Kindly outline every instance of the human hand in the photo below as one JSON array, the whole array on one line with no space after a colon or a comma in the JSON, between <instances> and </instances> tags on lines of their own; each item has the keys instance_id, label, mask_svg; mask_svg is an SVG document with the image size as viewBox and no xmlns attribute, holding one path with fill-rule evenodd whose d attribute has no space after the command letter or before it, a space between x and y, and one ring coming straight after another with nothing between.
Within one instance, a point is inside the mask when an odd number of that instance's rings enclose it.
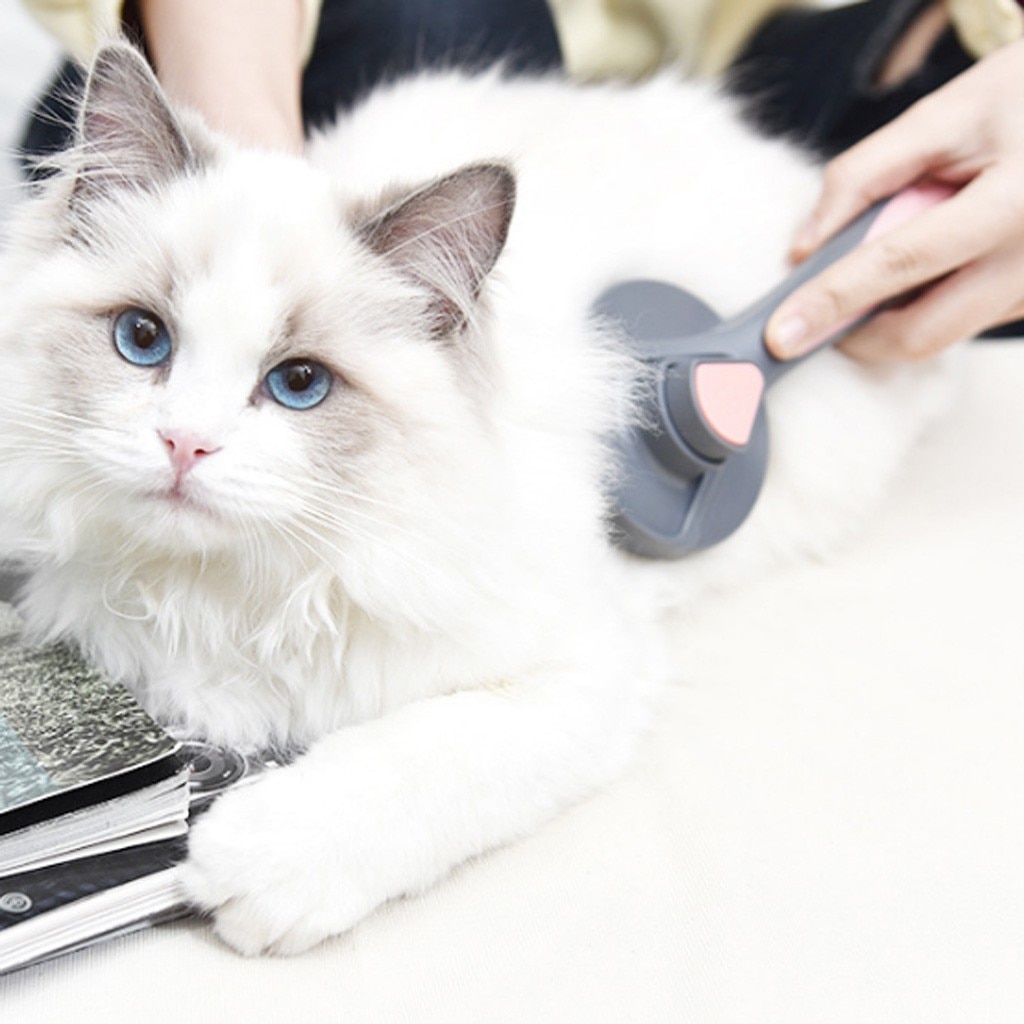
<instances>
[{"instance_id":1,"label":"human hand","mask_svg":"<svg viewBox=\"0 0 1024 1024\"><path fill-rule=\"evenodd\" d=\"M924 358L991 326L1024 316L1024 107L1024 44L1023 40L999 50L830 163L816 209L794 242L791 255L800 261L871 204L918 180L938 181L960 190L951 198L877 240L865 243L794 291L773 314L766 329L766 345L779 359L799 356L862 311L893 303L853 331L840 345L846 353L864 361Z\"/></svg>"}]
</instances>

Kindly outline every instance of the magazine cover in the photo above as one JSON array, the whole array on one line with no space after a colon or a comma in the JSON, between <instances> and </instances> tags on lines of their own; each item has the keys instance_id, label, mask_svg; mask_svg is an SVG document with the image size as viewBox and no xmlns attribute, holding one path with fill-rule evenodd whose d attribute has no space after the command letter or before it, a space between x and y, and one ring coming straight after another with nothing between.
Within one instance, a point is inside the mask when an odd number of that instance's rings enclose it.
<instances>
[{"instance_id":1,"label":"magazine cover","mask_svg":"<svg viewBox=\"0 0 1024 1024\"><path fill-rule=\"evenodd\" d=\"M103 802L179 773L178 743L151 719L128 692L87 665L77 654L65 646L30 647L11 635L0 637L0 836L90 804Z\"/></svg>"}]
</instances>

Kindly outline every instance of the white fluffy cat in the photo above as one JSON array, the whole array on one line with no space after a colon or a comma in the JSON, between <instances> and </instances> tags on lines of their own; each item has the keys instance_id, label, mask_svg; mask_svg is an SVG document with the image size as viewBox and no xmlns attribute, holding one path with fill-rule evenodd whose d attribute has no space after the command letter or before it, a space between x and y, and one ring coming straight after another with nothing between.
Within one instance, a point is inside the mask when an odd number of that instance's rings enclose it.
<instances>
[{"instance_id":1,"label":"white fluffy cat","mask_svg":"<svg viewBox=\"0 0 1024 1024\"><path fill-rule=\"evenodd\" d=\"M869 369L825 351L772 391L773 459L760 505L734 538L705 554L666 564L622 555L607 541L608 440L632 415L634 365L587 316L592 300L611 282L641 275L676 281L729 314L779 280L788 238L817 191L816 171L782 145L754 138L711 93L664 78L630 90L441 73L387 87L311 146L308 160L238 149L168 107L145 63L126 46L101 51L82 108L79 145L17 218L0 271L0 549L31 570L19 607L36 636L71 638L164 720L221 743L306 750L295 764L223 799L196 827L183 880L226 940L244 952L294 952L347 929L388 898L424 889L464 859L529 832L619 771L635 749L668 672L659 638L664 610L799 551L823 549L864 515L949 389L946 363Z\"/></svg>"}]
</instances>

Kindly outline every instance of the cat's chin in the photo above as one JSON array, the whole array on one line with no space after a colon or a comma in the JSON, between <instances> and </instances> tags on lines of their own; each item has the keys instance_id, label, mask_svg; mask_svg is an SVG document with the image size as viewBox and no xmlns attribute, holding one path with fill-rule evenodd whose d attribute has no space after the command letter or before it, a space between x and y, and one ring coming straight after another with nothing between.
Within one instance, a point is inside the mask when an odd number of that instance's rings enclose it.
<instances>
[{"instance_id":1,"label":"cat's chin","mask_svg":"<svg viewBox=\"0 0 1024 1024\"><path fill-rule=\"evenodd\" d=\"M143 496L138 515L132 517L131 528L138 538L148 546L175 553L211 552L233 546L238 536L238 526L209 502L197 495L173 489L152 491Z\"/></svg>"},{"instance_id":2,"label":"cat's chin","mask_svg":"<svg viewBox=\"0 0 1024 1024\"><path fill-rule=\"evenodd\" d=\"M192 516L202 519L216 521L223 518L219 512L207 501L194 493L175 487L151 491L146 497L160 509L171 515L184 516Z\"/></svg>"}]
</instances>

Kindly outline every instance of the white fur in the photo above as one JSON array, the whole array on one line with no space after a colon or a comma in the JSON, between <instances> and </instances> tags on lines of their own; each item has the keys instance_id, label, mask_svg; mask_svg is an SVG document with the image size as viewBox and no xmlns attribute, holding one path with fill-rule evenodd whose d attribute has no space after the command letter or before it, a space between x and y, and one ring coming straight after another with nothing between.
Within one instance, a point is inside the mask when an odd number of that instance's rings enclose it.
<instances>
[{"instance_id":1,"label":"white fur","mask_svg":"<svg viewBox=\"0 0 1024 1024\"><path fill-rule=\"evenodd\" d=\"M311 146L309 162L220 147L205 172L106 204L89 251L62 244L69 187L59 183L25 208L0 272L0 543L33 570L20 606L36 635L70 637L163 718L215 740L252 748L275 744L310 749L295 765L223 799L195 831L185 877L192 898L215 913L218 932L243 952L293 952L347 929L388 898L424 889L461 860L528 832L623 768L641 736L667 672L659 639L662 611L802 552L826 551L872 508L914 438L945 401L950 376L946 362L871 370L826 351L792 374L771 396L773 456L764 495L749 523L719 549L675 563L649 563L614 552L605 541L606 438L629 416L628 361L585 318L590 302L608 283L639 275L674 280L729 314L765 290L783 273L786 241L816 193L816 172L783 146L754 138L712 94L664 78L627 90L449 75L423 77L385 90ZM519 182L510 236L464 338L466 359L407 330L403 287L367 258L340 218L398 187L411 188L479 159L509 161ZM330 347L362 395L333 422L250 400L269 346L298 309L302 344ZM127 303L169 309L180 345L170 376L158 382L116 357L106 335L109 311ZM223 443L194 473L197 491L215 516L164 506L143 492L163 487L169 467L156 431L172 421ZM334 447L308 433L318 421Z\"/></svg>"}]
</instances>

